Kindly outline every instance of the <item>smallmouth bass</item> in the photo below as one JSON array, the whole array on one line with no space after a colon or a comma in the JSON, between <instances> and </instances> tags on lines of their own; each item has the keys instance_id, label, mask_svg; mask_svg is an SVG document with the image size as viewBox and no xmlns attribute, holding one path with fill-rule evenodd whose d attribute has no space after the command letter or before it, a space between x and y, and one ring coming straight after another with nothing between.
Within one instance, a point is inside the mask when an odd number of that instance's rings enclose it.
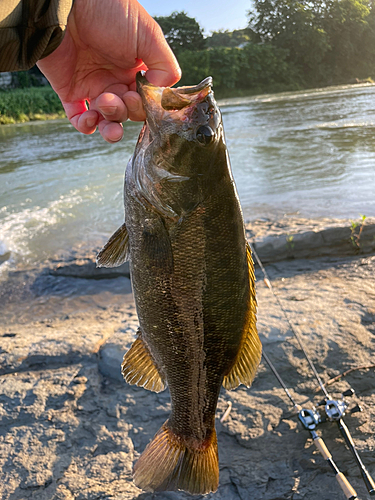
<instances>
[{"instance_id":1,"label":"smallmouth bass","mask_svg":"<svg viewBox=\"0 0 375 500\"><path fill-rule=\"evenodd\" d=\"M137 85L147 116L133 155L126 168L124 192L125 222L114 234L96 258L98 266L114 267L129 259L134 296L140 325L136 340L124 357L122 372L127 382L158 392L169 386L171 401L171 414L137 461L133 469L134 483L146 491L183 490L193 494L202 494L217 490L219 479L218 455L215 425L215 412L221 386L231 390L242 384L251 386L261 355L261 345L256 329L256 305L253 263L249 246L246 241L243 218L230 166L221 117L211 89L212 81L210 76L194 87L162 88L150 84L143 75L137 74Z\"/></svg>"}]
</instances>

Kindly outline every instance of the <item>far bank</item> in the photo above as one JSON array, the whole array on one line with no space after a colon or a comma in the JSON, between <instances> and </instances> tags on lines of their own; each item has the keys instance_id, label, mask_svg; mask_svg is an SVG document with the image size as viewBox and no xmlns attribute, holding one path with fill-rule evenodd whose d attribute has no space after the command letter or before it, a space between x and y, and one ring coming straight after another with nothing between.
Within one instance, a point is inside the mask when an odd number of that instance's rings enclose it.
<instances>
[{"instance_id":1,"label":"far bank","mask_svg":"<svg viewBox=\"0 0 375 500\"><path fill-rule=\"evenodd\" d=\"M0 125L22 123L33 121L60 119L66 117L63 107L57 95L50 86L44 86L42 87L36 87L20 88L5 90L0 90ZM275 94L283 92L294 91L313 90L315 87L305 86L301 86L296 82L291 84L273 83L269 85L243 89L236 88L232 89L214 88L216 99L221 99L245 97L249 97L266 94ZM375 82L370 78L363 80L356 79L347 83L348 85L355 84L371 84ZM193 84L199 83L197 82L190 82ZM326 88L334 86L331 85Z\"/></svg>"}]
</instances>

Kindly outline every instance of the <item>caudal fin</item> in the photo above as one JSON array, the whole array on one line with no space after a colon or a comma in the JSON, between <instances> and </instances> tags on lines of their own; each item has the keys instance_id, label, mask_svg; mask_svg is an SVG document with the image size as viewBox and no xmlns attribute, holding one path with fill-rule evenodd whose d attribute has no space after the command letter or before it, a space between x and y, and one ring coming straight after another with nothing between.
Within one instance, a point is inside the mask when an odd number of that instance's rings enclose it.
<instances>
[{"instance_id":1,"label":"caudal fin","mask_svg":"<svg viewBox=\"0 0 375 500\"><path fill-rule=\"evenodd\" d=\"M219 477L217 442L215 429L208 443L204 443L197 448L190 448L185 444L183 439L178 436L168 427L166 422L148 445L134 466L133 475L135 484L140 488L147 491L168 491L183 490L192 494L203 494L216 491L218 487Z\"/></svg>"}]
</instances>

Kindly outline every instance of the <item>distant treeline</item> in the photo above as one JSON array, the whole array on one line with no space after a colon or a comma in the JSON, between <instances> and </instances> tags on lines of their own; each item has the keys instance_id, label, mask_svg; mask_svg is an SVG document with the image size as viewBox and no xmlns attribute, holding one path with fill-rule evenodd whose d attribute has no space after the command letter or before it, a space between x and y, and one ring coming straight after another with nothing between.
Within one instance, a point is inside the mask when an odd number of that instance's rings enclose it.
<instances>
[{"instance_id":1,"label":"distant treeline","mask_svg":"<svg viewBox=\"0 0 375 500\"><path fill-rule=\"evenodd\" d=\"M301 0L254 0L254 8L248 14L248 27L242 30L213 32L210 37L204 38L202 29L198 22L183 12L174 12L169 16L156 18L179 61L183 74L180 84L195 84L208 75L214 76L214 87L223 93L247 91L294 89L353 82L375 76L375 8L372 0Z\"/></svg>"}]
</instances>

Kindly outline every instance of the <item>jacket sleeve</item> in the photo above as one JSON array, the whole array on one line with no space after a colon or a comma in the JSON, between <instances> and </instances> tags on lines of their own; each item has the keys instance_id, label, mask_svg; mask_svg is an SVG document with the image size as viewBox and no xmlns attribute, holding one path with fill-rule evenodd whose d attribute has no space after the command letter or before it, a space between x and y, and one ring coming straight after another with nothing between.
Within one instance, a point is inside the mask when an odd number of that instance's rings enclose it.
<instances>
[{"instance_id":1,"label":"jacket sleeve","mask_svg":"<svg viewBox=\"0 0 375 500\"><path fill-rule=\"evenodd\" d=\"M63 38L69 14L74 0L0 0L0 71L16 71L29 69L39 60L53 52L59 45Z\"/></svg>"}]
</instances>

